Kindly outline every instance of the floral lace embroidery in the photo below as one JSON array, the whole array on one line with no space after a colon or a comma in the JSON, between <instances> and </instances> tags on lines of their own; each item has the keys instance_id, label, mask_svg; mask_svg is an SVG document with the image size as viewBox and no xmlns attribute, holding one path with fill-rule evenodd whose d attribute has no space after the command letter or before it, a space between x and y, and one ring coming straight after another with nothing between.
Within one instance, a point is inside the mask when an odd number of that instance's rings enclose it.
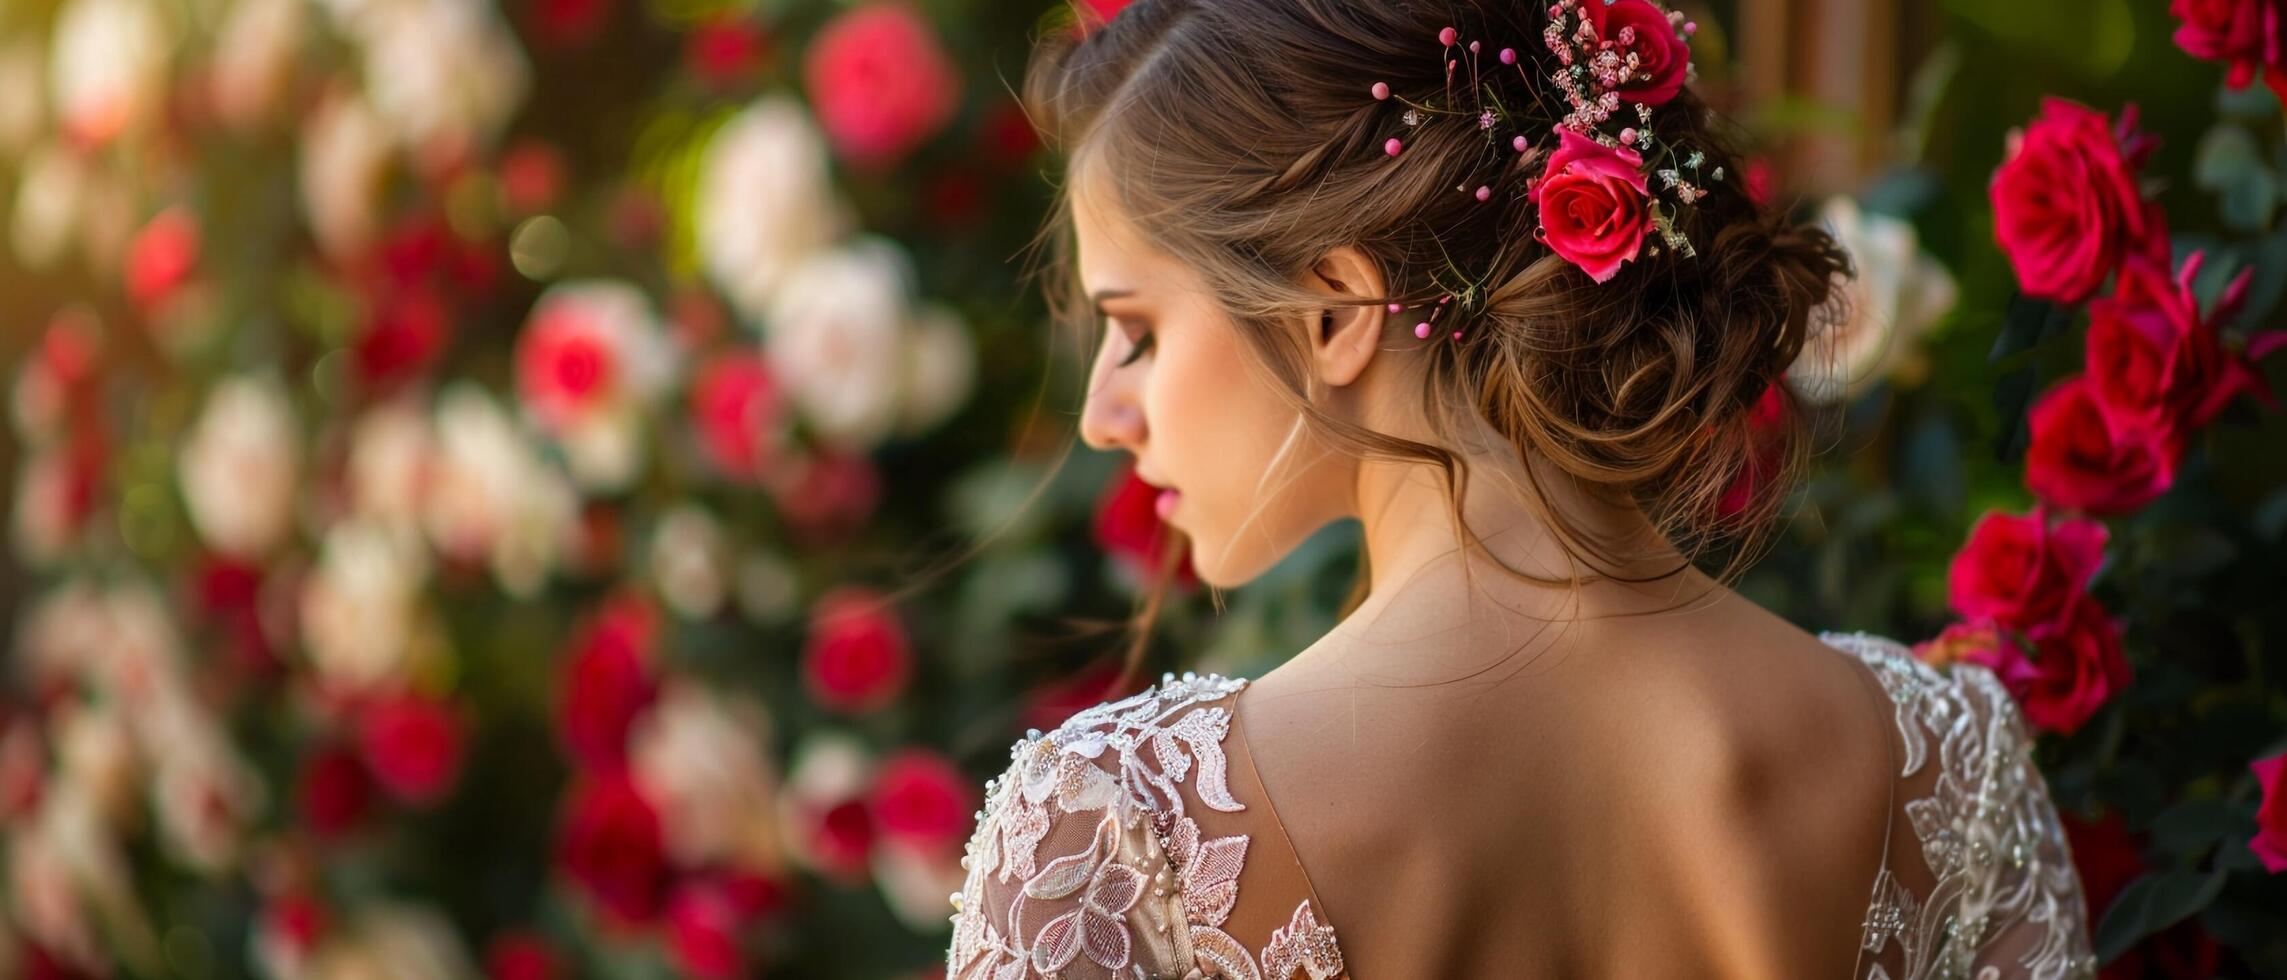
<instances>
[{"instance_id":1,"label":"floral lace embroidery","mask_svg":"<svg viewBox=\"0 0 2287 980\"><path fill-rule=\"evenodd\" d=\"M1232 723L1229 707L1210 704L1243 690L1246 679L1185 673L1132 696L1085 709L1046 735L1034 730L1012 745L1009 770L986 784L985 802L963 861L967 874L963 890L952 896L954 930L947 961L949 977L989 980L1073 976L1087 963L1091 975L1249 980L1327 980L1342 973L1342 960L1332 927L1321 924L1306 898L1257 956L1222 928L1234 907L1250 836L1203 837L1177 788L1188 780L1197 799L1209 808L1233 813L1246 807L1230 795L1222 741ZM1041 861L1040 848L1060 820L1092 819L1093 835L1082 850ZM1027 931L1027 905L1051 902L1060 913Z\"/></svg>"},{"instance_id":2,"label":"floral lace embroidery","mask_svg":"<svg viewBox=\"0 0 2287 980\"><path fill-rule=\"evenodd\" d=\"M1906 802L1905 809L1937 884L1920 900L1895 878L1886 860L1876 878L1862 938L1863 949L1878 956L1892 940L1902 946L1904 979L2028 976L2037 980L2095 977L2098 965L2088 937L2084 901L2059 819L2030 759L2032 742L2010 695L1989 669L1956 663L1949 676L1916 658L1903 643L1873 634L1826 631L1819 639L1869 664L1893 702L1906 753L1898 778L1912 777L1929 761L1929 737L1936 736L1940 766L1931 795ZM1868 980L1890 980L1878 962ZM2037 937L2011 935L2038 929Z\"/></svg>"}]
</instances>

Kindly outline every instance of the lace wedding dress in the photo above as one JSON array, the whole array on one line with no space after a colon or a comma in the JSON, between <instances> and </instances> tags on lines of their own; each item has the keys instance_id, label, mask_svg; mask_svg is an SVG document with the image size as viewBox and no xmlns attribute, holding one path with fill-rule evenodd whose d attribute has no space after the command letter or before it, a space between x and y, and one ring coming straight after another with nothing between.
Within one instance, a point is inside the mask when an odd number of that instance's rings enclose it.
<instances>
[{"instance_id":1,"label":"lace wedding dress","mask_svg":"<svg viewBox=\"0 0 2287 980\"><path fill-rule=\"evenodd\" d=\"M1229 740L1246 680L1185 673L1130 697L1083 710L1051 733L1032 732L1013 746L1011 766L990 783L967 854L964 890L954 895L948 975L959 980L1121 977L1280 980L1348 977L1336 927L1279 822L1246 812L1269 804L1242 734ZM1892 827L1867 900L1855 976L1883 980L2095 977L2096 970L2079 883L2053 805L2030 756L2031 738L2010 697L1990 671L1967 663L1934 669L1897 641L1869 634L1828 631L1818 639L1867 666L1894 710ZM1911 851L1912 873L1892 855Z\"/></svg>"}]
</instances>

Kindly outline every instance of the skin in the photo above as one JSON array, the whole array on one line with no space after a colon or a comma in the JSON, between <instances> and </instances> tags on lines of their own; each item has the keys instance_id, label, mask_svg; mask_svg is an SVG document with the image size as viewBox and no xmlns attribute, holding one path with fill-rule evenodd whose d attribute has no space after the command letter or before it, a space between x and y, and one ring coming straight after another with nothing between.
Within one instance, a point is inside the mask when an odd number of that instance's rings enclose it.
<instances>
[{"instance_id":1,"label":"skin","mask_svg":"<svg viewBox=\"0 0 2287 980\"><path fill-rule=\"evenodd\" d=\"M1254 760L1300 853L1356 874L1317 883L1337 922L1378 922L1386 911L1351 886L1409 872L1375 862L1449 859L1459 881L1490 845L1510 854L1552 856L1531 869L1540 894L1560 903L1478 911L1532 930L1520 943L1548 960L1532 970L1508 959L1469 975L1691 976L1708 962L1730 962L1745 976L1827 976L1847 973L1885 825L1889 722L1863 671L1810 635L1692 568L1651 582L1626 582L1674 569L1680 558L1633 508L1604 503L1541 460L1526 460L1493 432L1433 433L1418 412L1420 340L1376 305L1338 302L1384 295L1378 267L1355 247L1331 250L1298 280L1330 303L1290 326L1308 341L1309 367L1330 391L1324 410L1381 431L1456 448L1473 468L1463 512L1484 543L1464 549L1436 471L1420 464L1352 458L1309 439L1191 267L1148 243L1084 164L1071 176L1080 276L1105 318L1080 427L1091 448L1132 453L1142 479L1182 493L1170 521L1189 536L1195 572L1224 589L1251 581L1332 520L1358 519L1371 570L1369 597L1324 638L1254 681L1240 707ZM1602 575L1567 555L1522 491L1528 467L1570 523L1628 561ZM1416 808L1358 805L1385 799L1439 800L1438 813L1488 815L1488 837L1473 841L1466 827L1422 839ZM1504 780L1456 782L1434 759L1473 755L1507 760ZM1354 950L1359 975L1406 975L1406 964L1374 962L1371 942ZM1535 576L1583 578L1577 588L1546 588L1506 577L1500 564ZM1449 856L1383 846L1401 838L1452 846Z\"/></svg>"}]
</instances>

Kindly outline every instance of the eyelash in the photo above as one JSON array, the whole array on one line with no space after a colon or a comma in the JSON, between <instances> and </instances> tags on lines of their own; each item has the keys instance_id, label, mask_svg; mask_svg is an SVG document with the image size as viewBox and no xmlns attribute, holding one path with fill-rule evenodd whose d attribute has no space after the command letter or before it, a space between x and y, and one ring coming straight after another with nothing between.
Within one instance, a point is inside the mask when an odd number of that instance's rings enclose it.
<instances>
[{"instance_id":1,"label":"eyelash","mask_svg":"<svg viewBox=\"0 0 2287 980\"><path fill-rule=\"evenodd\" d=\"M1154 334L1147 332L1135 343L1134 348L1128 356L1116 366L1123 368L1132 364L1152 348L1154 338Z\"/></svg>"}]
</instances>

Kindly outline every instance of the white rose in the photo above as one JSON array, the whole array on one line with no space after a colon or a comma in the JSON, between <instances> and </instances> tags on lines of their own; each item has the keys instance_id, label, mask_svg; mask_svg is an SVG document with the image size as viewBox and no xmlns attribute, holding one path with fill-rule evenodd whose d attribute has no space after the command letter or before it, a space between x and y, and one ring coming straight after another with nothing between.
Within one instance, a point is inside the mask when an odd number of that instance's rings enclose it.
<instances>
[{"instance_id":1,"label":"white rose","mask_svg":"<svg viewBox=\"0 0 2287 980\"><path fill-rule=\"evenodd\" d=\"M727 546L719 523L705 511L692 505L677 505L662 515L651 539L650 562L652 577L667 603L684 616L696 619L711 616L720 608L727 591Z\"/></svg>"},{"instance_id":2,"label":"white rose","mask_svg":"<svg viewBox=\"0 0 2287 980\"><path fill-rule=\"evenodd\" d=\"M340 261L360 254L374 237L383 184L393 153L384 124L360 94L338 89L327 96L305 122L300 141L299 186L304 215L322 251Z\"/></svg>"},{"instance_id":3,"label":"white rose","mask_svg":"<svg viewBox=\"0 0 2287 980\"><path fill-rule=\"evenodd\" d=\"M268 119L279 106L295 67L306 28L305 0L237 0L215 43L210 89L218 116L233 125L248 129Z\"/></svg>"},{"instance_id":4,"label":"white rose","mask_svg":"<svg viewBox=\"0 0 2287 980\"><path fill-rule=\"evenodd\" d=\"M830 183L828 153L822 136L799 101L771 95L753 103L714 133L708 146L695 192L696 241L705 270L741 313L752 319L763 315L773 292L801 260L847 235L856 223Z\"/></svg>"},{"instance_id":5,"label":"white rose","mask_svg":"<svg viewBox=\"0 0 2287 980\"><path fill-rule=\"evenodd\" d=\"M42 53L36 42L28 37L19 37L12 42L0 43L0 91L11 92L12 98L0 100L0 154L11 155L23 152L39 135L46 121L43 111L43 68Z\"/></svg>"},{"instance_id":6,"label":"white rose","mask_svg":"<svg viewBox=\"0 0 2287 980\"><path fill-rule=\"evenodd\" d=\"M405 668L425 565L407 538L375 523L355 519L337 525L327 532L318 566L302 585L300 615L305 643L321 677L333 684L350 691L367 690L398 679Z\"/></svg>"},{"instance_id":7,"label":"white rose","mask_svg":"<svg viewBox=\"0 0 2287 980\"><path fill-rule=\"evenodd\" d=\"M241 558L262 558L278 544L289 529L298 478L298 439L291 410L282 391L272 382L242 376L226 379L212 391L178 458L178 475L190 515L203 540L218 551Z\"/></svg>"},{"instance_id":8,"label":"white rose","mask_svg":"<svg viewBox=\"0 0 2287 980\"><path fill-rule=\"evenodd\" d=\"M50 78L56 116L66 130L83 139L101 143L154 121L166 88L169 52L174 41L152 0L75 0L58 15L51 53Z\"/></svg>"},{"instance_id":9,"label":"white rose","mask_svg":"<svg viewBox=\"0 0 2287 980\"><path fill-rule=\"evenodd\" d=\"M371 410L359 419L351 434L348 464L350 513L375 520L402 534L412 536L419 534L421 508L433 442L426 415L411 398L398 398Z\"/></svg>"},{"instance_id":10,"label":"white rose","mask_svg":"<svg viewBox=\"0 0 2287 980\"><path fill-rule=\"evenodd\" d=\"M633 778L659 807L667 851L680 866L700 866L719 859L749 868L774 864L778 845L774 801L777 773L770 760L768 718L759 702L716 694L693 680L670 680L653 708L638 720L629 735Z\"/></svg>"},{"instance_id":11,"label":"white rose","mask_svg":"<svg viewBox=\"0 0 2287 980\"><path fill-rule=\"evenodd\" d=\"M968 326L955 311L935 304L923 308L912 320L910 335L903 346L906 359L898 433L904 437L922 434L955 412L967 399L974 383L976 355Z\"/></svg>"},{"instance_id":12,"label":"white rose","mask_svg":"<svg viewBox=\"0 0 2287 980\"><path fill-rule=\"evenodd\" d=\"M1863 211L1851 197L1838 195L1823 203L1820 219L1850 255L1859 275L1844 286L1849 307L1846 319L1814 331L1789 370L1789 379L1804 398L1815 403L1839 403L1853 398L1895 371L1917 340L1952 308L1958 296L1954 280L1940 264L1919 249L1913 225L1895 217Z\"/></svg>"},{"instance_id":13,"label":"white rose","mask_svg":"<svg viewBox=\"0 0 2287 980\"><path fill-rule=\"evenodd\" d=\"M495 137L524 98L530 82L530 65L491 5L470 0L396 0L366 4L344 22L347 32L364 47L364 77L374 109L390 126L401 146L436 161L455 160Z\"/></svg>"},{"instance_id":14,"label":"white rose","mask_svg":"<svg viewBox=\"0 0 2287 980\"><path fill-rule=\"evenodd\" d=\"M765 349L789 387L791 399L811 427L825 440L854 451L868 451L890 434L895 424L905 368L906 321L912 280L909 259L889 240L868 235L842 247L816 255L796 268L773 299L765 319Z\"/></svg>"},{"instance_id":15,"label":"white rose","mask_svg":"<svg viewBox=\"0 0 2287 980\"><path fill-rule=\"evenodd\" d=\"M434 477L425 500L425 523L433 546L457 559L488 563L502 588L521 599L534 595L565 550L578 502L567 480L543 460L504 410L478 387L462 381L439 397L435 428L438 449Z\"/></svg>"},{"instance_id":16,"label":"white rose","mask_svg":"<svg viewBox=\"0 0 2287 980\"><path fill-rule=\"evenodd\" d=\"M35 147L25 159L18 187L11 229L11 245L17 257L33 270L51 270L71 244L93 181L87 163L64 146L51 142Z\"/></svg>"}]
</instances>

